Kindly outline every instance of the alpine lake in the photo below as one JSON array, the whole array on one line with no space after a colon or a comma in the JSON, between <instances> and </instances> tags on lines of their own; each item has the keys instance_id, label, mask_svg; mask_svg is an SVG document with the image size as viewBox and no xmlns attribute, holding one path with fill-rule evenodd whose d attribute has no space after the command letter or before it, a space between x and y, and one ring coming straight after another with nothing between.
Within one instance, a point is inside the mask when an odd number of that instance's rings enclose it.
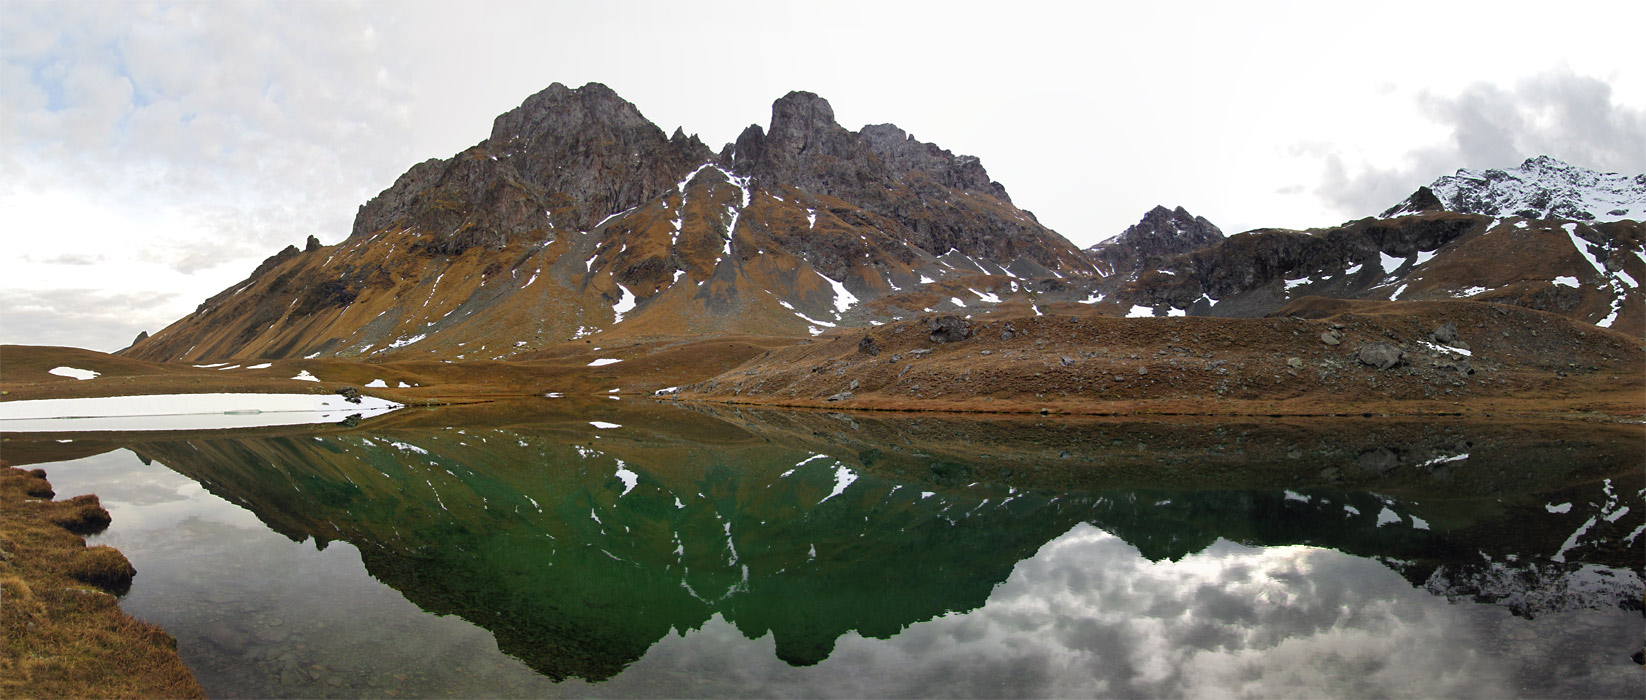
<instances>
[{"instance_id":1,"label":"alpine lake","mask_svg":"<svg viewBox=\"0 0 1646 700\"><path fill-rule=\"evenodd\" d=\"M1642 649L1646 514L1646 426L1571 422L1495 423L1444 417L1219 420L849 413L546 398L466 407L402 410L349 427L320 426L171 433L14 433L4 436L8 460L45 468L59 496L98 493L114 524L90 541L120 548L139 572L121 607L175 635L180 653L211 697L1363 697L1646 697L1646 672L1630 657Z\"/></svg>"}]
</instances>

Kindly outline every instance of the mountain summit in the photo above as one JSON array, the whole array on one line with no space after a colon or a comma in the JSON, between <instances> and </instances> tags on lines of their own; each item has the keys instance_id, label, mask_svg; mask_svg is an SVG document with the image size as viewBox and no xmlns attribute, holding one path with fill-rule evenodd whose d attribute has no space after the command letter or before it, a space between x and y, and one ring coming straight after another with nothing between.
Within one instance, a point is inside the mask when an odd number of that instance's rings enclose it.
<instances>
[{"instance_id":1,"label":"mountain summit","mask_svg":"<svg viewBox=\"0 0 1646 700\"><path fill-rule=\"evenodd\" d=\"M1203 217L1194 216L1180 206L1173 210L1157 205L1138 222L1113 238L1087 248L1084 252L1108 275L1128 276L1152 268L1169 256L1185 253L1214 244L1226 237L1219 228Z\"/></svg>"},{"instance_id":2,"label":"mountain summit","mask_svg":"<svg viewBox=\"0 0 1646 700\"><path fill-rule=\"evenodd\" d=\"M1458 170L1455 175L1441 177L1428 186L1421 188L1406 200L1380 214L1381 218L1426 211L1441 210L1495 216L1516 216L1532 219L1564 219L1589 222L1646 220L1646 174L1630 176L1614 173L1603 173L1572 165L1548 156L1537 156L1512 169Z\"/></svg>"}]
</instances>

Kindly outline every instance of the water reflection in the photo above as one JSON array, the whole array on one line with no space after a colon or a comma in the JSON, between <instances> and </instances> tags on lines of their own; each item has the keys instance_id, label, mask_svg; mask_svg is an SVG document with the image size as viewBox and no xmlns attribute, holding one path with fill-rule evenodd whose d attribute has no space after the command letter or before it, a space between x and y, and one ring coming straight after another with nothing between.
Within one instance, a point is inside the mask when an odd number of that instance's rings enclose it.
<instances>
[{"instance_id":1,"label":"water reflection","mask_svg":"<svg viewBox=\"0 0 1646 700\"><path fill-rule=\"evenodd\" d=\"M591 427L587 416L535 423L440 415L368 432L134 443L132 452L189 478L146 477L131 488L132 518L115 503L116 529L153 524L157 542L119 542L141 571L128 608L152 594L188 606L237 610L173 633L259 672L213 694L337 694L892 695L1082 695L1639 694L1642 677L1626 658L1639 644L1643 515L1637 430L1379 423L1351 434L1339 425L1190 425L1047 421L961 422L776 413L611 413ZM191 573L144 566L143 551L169 537L231 574L191 583ZM485 634L454 619L412 615L388 590L360 586L363 569L427 612L455 616L481 627L511 659L488 655ZM200 503L196 482L220 505L176 518L161 517L168 503ZM229 594L209 581L263 579ZM340 654L383 638L382 651Z\"/></svg>"}]
</instances>

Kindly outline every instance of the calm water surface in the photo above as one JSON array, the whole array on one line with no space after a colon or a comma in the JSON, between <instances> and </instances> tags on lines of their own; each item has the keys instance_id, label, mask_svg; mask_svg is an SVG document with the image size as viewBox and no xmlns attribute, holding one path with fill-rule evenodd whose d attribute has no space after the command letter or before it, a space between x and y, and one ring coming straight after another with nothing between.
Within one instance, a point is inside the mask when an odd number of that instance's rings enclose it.
<instances>
[{"instance_id":1,"label":"calm water surface","mask_svg":"<svg viewBox=\"0 0 1646 700\"><path fill-rule=\"evenodd\" d=\"M1646 674L1628 658L1642 646L1641 573L1646 511L1638 429L1412 424L1156 424L1055 421L956 422L929 418L872 419L835 414L635 412L607 407L598 415L531 421L430 416L365 430L178 440L151 436L97 436L102 453L44 465L59 494L99 493L115 522L99 539L124 551L139 572L124 609L166 627L212 697L743 696L1249 696L1646 697Z\"/></svg>"}]
</instances>

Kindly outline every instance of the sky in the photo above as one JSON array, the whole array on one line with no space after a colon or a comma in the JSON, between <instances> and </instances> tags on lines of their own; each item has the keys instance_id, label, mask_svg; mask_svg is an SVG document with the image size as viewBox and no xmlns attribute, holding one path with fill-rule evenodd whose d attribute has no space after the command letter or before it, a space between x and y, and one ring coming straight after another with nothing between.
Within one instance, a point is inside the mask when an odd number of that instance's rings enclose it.
<instances>
[{"instance_id":1,"label":"sky","mask_svg":"<svg viewBox=\"0 0 1646 700\"><path fill-rule=\"evenodd\" d=\"M191 312L208 297L244 279L261 260L312 235L328 245L346 238L357 208L417 161L448 157L486 138L494 118L550 84L606 83L668 133L678 126L717 149L750 124L767 125L772 101L795 89L821 94L847 129L887 122L958 154L976 155L1019 205L1081 247L1119 233L1156 205L1181 206L1232 233L1260 227L1316 228L1375 214L1436 178L1462 168L1503 168L1542 154L1601 171L1646 173L1646 73L1636 52L1646 7L1637 2L1324 3L746 2L31 2L0 0L0 307L0 343L79 346L110 352Z\"/></svg>"}]
</instances>

